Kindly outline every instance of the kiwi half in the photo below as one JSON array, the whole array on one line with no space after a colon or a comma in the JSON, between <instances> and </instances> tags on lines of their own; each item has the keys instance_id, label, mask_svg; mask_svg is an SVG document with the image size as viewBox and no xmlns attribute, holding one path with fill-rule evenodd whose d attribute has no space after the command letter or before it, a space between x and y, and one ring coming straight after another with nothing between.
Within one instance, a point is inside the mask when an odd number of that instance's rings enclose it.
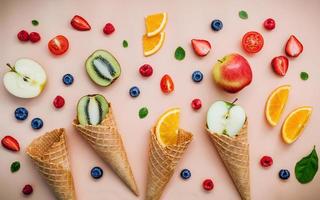
<instances>
[{"instance_id":1,"label":"kiwi half","mask_svg":"<svg viewBox=\"0 0 320 200\"><path fill-rule=\"evenodd\" d=\"M100 124L105 117L106 115L109 111L109 104L106 99L102 95L96 94L94 95L87 95L82 97L79 101L77 107L77 116L78 120L81 125L96 125Z\"/></svg>"},{"instance_id":2,"label":"kiwi half","mask_svg":"<svg viewBox=\"0 0 320 200\"><path fill-rule=\"evenodd\" d=\"M96 50L93 54L88 57L85 64L87 72L92 81L99 85L104 87L108 86L112 83L119 77L121 73L121 69L120 65L116 59L112 54L105 50Z\"/></svg>"}]
</instances>

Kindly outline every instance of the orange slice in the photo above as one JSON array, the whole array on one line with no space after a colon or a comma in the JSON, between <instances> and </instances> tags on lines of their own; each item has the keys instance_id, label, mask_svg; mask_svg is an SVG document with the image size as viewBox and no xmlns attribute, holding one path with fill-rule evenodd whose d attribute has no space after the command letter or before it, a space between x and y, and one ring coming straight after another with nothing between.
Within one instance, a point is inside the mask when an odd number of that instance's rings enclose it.
<instances>
[{"instance_id":1,"label":"orange slice","mask_svg":"<svg viewBox=\"0 0 320 200\"><path fill-rule=\"evenodd\" d=\"M173 145L177 143L177 138L179 127L180 109L178 108L173 108L168 110L163 114L162 114L158 120L156 127L156 133L158 141L160 142L162 146L164 146Z\"/></svg>"},{"instance_id":2,"label":"orange slice","mask_svg":"<svg viewBox=\"0 0 320 200\"><path fill-rule=\"evenodd\" d=\"M147 34L148 37L150 37L154 36L163 31L166 25L167 21L167 13L163 12L164 13L159 13L147 16L146 18L145 16L145 22Z\"/></svg>"},{"instance_id":3,"label":"orange slice","mask_svg":"<svg viewBox=\"0 0 320 200\"><path fill-rule=\"evenodd\" d=\"M300 136L310 117L312 112L312 107L308 106L303 106L305 107L300 107L291 112L285 120L283 125L282 128L282 137L285 143L290 144L294 142Z\"/></svg>"},{"instance_id":4,"label":"orange slice","mask_svg":"<svg viewBox=\"0 0 320 200\"><path fill-rule=\"evenodd\" d=\"M147 35L144 35L143 38L143 45L144 55L147 56L153 55L155 53L161 48L165 38L165 32L161 32L161 33L155 36L151 37L147 37Z\"/></svg>"},{"instance_id":5,"label":"orange slice","mask_svg":"<svg viewBox=\"0 0 320 200\"><path fill-rule=\"evenodd\" d=\"M266 103L265 112L266 118L269 124L273 126L276 126L278 123L281 117L281 115L285 107L286 103L287 102L290 89L291 88L290 85L284 85L275 89L270 95Z\"/></svg>"}]
</instances>

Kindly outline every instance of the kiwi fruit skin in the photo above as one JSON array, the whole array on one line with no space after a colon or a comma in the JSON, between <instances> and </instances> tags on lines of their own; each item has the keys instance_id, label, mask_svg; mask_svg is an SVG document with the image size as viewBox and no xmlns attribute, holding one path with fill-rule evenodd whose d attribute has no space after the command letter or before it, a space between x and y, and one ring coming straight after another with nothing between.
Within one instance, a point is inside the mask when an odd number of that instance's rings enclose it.
<instances>
[{"instance_id":1,"label":"kiwi fruit skin","mask_svg":"<svg viewBox=\"0 0 320 200\"><path fill-rule=\"evenodd\" d=\"M100 86L106 87L112 84L121 74L121 68L119 63L113 55L109 52L105 50L99 49L92 53L87 59L85 64L87 73L93 82ZM106 70L108 70L110 74L111 75L107 77L100 73L97 69L93 63L98 59L104 63L107 68Z\"/></svg>"},{"instance_id":2,"label":"kiwi fruit skin","mask_svg":"<svg viewBox=\"0 0 320 200\"><path fill-rule=\"evenodd\" d=\"M80 98L77 105L77 117L79 124L84 125L97 125L101 123L109 112L109 104L105 98L105 97L99 94L95 94L91 95L87 95ZM91 103L95 103L98 107L99 112L97 113L90 113L89 104L91 102ZM93 115L97 115L93 117L98 118L98 122L92 122L94 121L89 118ZM94 101L95 102L92 102L90 101Z\"/></svg>"}]
</instances>

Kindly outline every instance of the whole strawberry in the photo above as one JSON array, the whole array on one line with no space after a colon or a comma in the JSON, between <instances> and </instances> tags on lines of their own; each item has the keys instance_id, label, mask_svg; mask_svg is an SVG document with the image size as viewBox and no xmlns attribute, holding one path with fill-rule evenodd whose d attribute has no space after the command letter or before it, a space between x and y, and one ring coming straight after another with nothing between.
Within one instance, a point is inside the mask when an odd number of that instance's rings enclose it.
<instances>
[{"instance_id":1,"label":"whole strawberry","mask_svg":"<svg viewBox=\"0 0 320 200\"><path fill-rule=\"evenodd\" d=\"M285 76L286 73L288 69L289 63L289 61L287 57L283 56L279 56L274 58L273 58L271 63L273 70L277 75L281 76Z\"/></svg>"},{"instance_id":2,"label":"whole strawberry","mask_svg":"<svg viewBox=\"0 0 320 200\"><path fill-rule=\"evenodd\" d=\"M17 140L11 136L5 136L1 141L3 147L9 150L14 151L19 151L20 149L20 148L19 144Z\"/></svg>"}]
</instances>

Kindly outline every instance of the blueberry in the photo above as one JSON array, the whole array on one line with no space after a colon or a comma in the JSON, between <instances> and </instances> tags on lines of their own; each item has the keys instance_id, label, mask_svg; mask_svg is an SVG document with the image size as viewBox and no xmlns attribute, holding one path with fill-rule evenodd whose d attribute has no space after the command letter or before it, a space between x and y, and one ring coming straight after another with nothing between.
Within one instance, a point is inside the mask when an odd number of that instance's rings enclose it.
<instances>
[{"instance_id":1,"label":"blueberry","mask_svg":"<svg viewBox=\"0 0 320 200\"><path fill-rule=\"evenodd\" d=\"M215 31L219 31L223 28L223 24L222 21L221 21L217 19L216 19L214 20L213 20L211 24L211 28Z\"/></svg>"},{"instance_id":2,"label":"blueberry","mask_svg":"<svg viewBox=\"0 0 320 200\"><path fill-rule=\"evenodd\" d=\"M63 83L68 86L72 84L74 80L73 76L70 74L65 74L63 77Z\"/></svg>"},{"instance_id":3,"label":"blueberry","mask_svg":"<svg viewBox=\"0 0 320 200\"><path fill-rule=\"evenodd\" d=\"M99 167L93 167L91 170L91 175L94 179L98 179L102 177L103 175L103 170Z\"/></svg>"},{"instance_id":4,"label":"blueberry","mask_svg":"<svg viewBox=\"0 0 320 200\"><path fill-rule=\"evenodd\" d=\"M195 82L201 82L203 78L203 76L202 72L198 71L194 71L192 75L192 80Z\"/></svg>"},{"instance_id":5,"label":"blueberry","mask_svg":"<svg viewBox=\"0 0 320 200\"><path fill-rule=\"evenodd\" d=\"M28 110L26 108L22 107L18 107L15 111L15 117L17 120L21 120L21 121L26 119L28 116Z\"/></svg>"},{"instance_id":6,"label":"blueberry","mask_svg":"<svg viewBox=\"0 0 320 200\"><path fill-rule=\"evenodd\" d=\"M31 127L34 129L41 129L43 126L43 121L39 118L35 118L33 119L32 119L31 123Z\"/></svg>"},{"instance_id":7,"label":"blueberry","mask_svg":"<svg viewBox=\"0 0 320 200\"><path fill-rule=\"evenodd\" d=\"M191 173L190 170L186 169L183 169L180 174L181 178L187 180L185 179L189 179L191 177Z\"/></svg>"},{"instance_id":8,"label":"blueberry","mask_svg":"<svg viewBox=\"0 0 320 200\"><path fill-rule=\"evenodd\" d=\"M285 180L289 178L290 176L290 172L286 169L281 169L279 172L279 178Z\"/></svg>"},{"instance_id":9,"label":"blueberry","mask_svg":"<svg viewBox=\"0 0 320 200\"><path fill-rule=\"evenodd\" d=\"M131 97L138 97L140 93L140 91L138 87L134 86L130 88L129 93Z\"/></svg>"}]
</instances>

